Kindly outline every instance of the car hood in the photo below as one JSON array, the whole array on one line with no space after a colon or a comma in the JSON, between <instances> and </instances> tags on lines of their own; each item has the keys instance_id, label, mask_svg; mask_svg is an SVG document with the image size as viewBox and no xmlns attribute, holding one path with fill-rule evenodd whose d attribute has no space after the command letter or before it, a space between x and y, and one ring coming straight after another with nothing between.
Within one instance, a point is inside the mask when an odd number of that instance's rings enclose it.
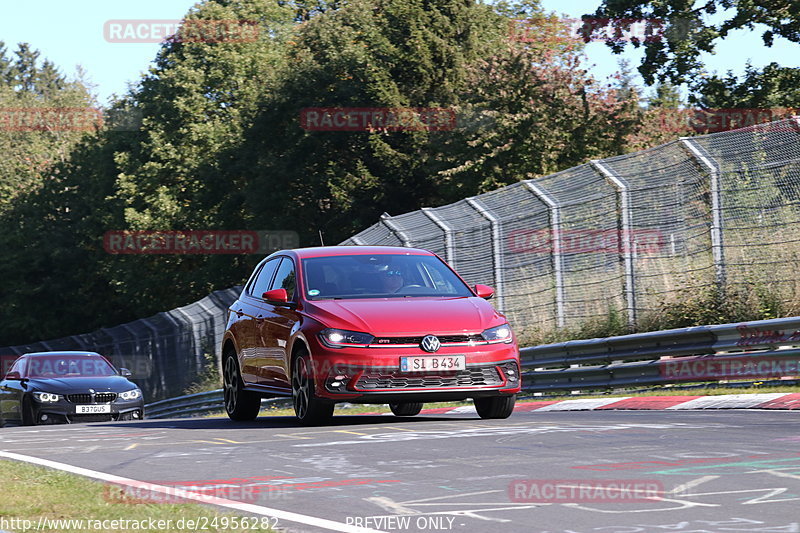
<instances>
[{"instance_id":1,"label":"car hood","mask_svg":"<svg viewBox=\"0 0 800 533\"><path fill-rule=\"evenodd\" d=\"M137 386L122 376L108 376L106 377L85 377L63 378L38 378L30 379L29 386L32 390L64 394L87 392L89 389L93 389L97 392L124 392L132 389Z\"/></svg>"},{"instance_id":2,"label":"car hood","mask_svg":"<svg viewBox=\"0 0 800 533\"><path fill-rule=\"evenodd\" d=\"M500 314L484 299L476 297L446 298L415 297L402 298L349 299L327 300L318 300L308 303L308 310L312 317L329 327L359 331L378 336L404 336L434 334L478 333L488 328L505 323L505 318Z\"/></svg>"}]
</instances>

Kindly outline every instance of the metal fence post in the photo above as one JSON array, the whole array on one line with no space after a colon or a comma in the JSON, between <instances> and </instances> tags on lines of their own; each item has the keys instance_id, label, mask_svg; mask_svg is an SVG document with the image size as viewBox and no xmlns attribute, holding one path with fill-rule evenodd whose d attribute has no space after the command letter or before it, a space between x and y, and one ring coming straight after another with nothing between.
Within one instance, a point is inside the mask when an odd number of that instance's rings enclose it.
<instances>
[{"instance_id":1,"label":"metal fence post","mask_svg":"<svg viewBox=\"0 0 800 533\"><path fill-rule=\"evenodd\" d=\"M623 255L625 266L625 287L626 303L629 327L633 328L636 324L636 295L634 261L635 250L632 230L631 209L628 181L612 171L599 160L591 160L591 166L610 182L617 190L620 207L620 217L622 229Z\"/></svg>"},{"instance_id":2,"label":"metal fence post","mask_svg":"<svg viewBox=\"0 0 800 533\"><path fill-rule=\"evenodd\" d=\"M391 216L386 213L383 213L380 218L381 222L393 233L394 233L405 247L412 247L411 242L403 231L400 230L392 220L391 222Z\"/></svg>"},{"instance_id":3,"label":"metal fence post","mask_svg":"<svg viewBox=\"0 0 800 533\"><path fill-rule=\"evenodd\" d=\"M565 290L563 278L564 266L561 243L561 218L560 211L561 207L557 200L543 189L537 185L531 180L527 180L523 182L528 189L532 191L534 195L548 207L550 218L550 222L552 249L552 256L556 290L556 304L557 326L560 328L565 326Z\"/></svg>"},{"instance_id":4,"label":"metal fence post","mask_svg":"<svg viewBox=\"0 0 800 533\"><path fill-rule=\"evenodd\" d=\"M708 170L710 183L712 220L711 225L711 233L712 253L716 276L716 281L718 288L724 287L726 280L723 231L724 224L722 210L721 185L721 172L718 163L699 145L692 138L680 138L681 143L700 164Z\"/></svg>"},{"instance_id":5,"label":"metal fence post","mask_svg":"<svg viewBox=\"0 0 800 533\"><path fill-rule=\"evenodd\" d=\"M446 262L455 268L455 261L454 245L452 233L452 229L437 215L429 208L422 207L421 211L426 216L440 228L443 230L445 239Z\"/></svg>"},{"instance_id":6,"label":"metal fence post","mask_svg":"<svg viewBox=\"0 0 800 533\"><path fill-rule=\"evenodd\" d=\"M504 311L504 284L502 254L501 253L502 237L500 224L500 220L495 216L491 212L481 201L474 197L469 197L464 201L490 222L490 226L492 230L492 246L493 264L497 302L497 307L500 312Z\"/></svg>"}]
</instances>

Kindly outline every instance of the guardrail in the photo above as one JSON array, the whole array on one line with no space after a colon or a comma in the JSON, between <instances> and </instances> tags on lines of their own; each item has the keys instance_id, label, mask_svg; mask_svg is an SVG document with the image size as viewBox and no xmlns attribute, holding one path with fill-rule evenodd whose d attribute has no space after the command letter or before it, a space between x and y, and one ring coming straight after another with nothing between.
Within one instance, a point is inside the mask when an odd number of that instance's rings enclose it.
<instances>
[{"instance_id":1,"label":"guardrail","mask_svg":"<svg viewBox=\"0 0 800 533\"><path fill-rule=\"evenodd\" d=\"M571 341L521 349L521 358L524 374L524 390L528 392L610 388L627 386L794 376L800 375L800 316L743 323L693 327L596 339Z\"/></svg>"},{"instance_id":2,"label":"guardrail","mask_svg":"<svg viewBox=\"0 0 800 533\"><path fill-rule=\"evenodd\" d=\"M693 327L587 340L578 340L521 349L523 388L526 392L612 388L636 385L655 385L675 383L800 376L800 316L743 323ZM181 417L224 412L222 389L153 402L145 406L147 419ZM284 398L262 399L262 405L291 406L291 400Z\"/></svg>"},{"instance_id":3,"label":"guardrail","mask_svg":"<svg viewBox=\"0 0 800 533\"><path fill-rule=\"evenodd\" d=\"M211 391L198 393L162 400L145 405L145 414L147 419L173 418L220 413L224 412L224 400L222 388ZM262 399L262 408L266 406L276 406L291 405L291 400L284 398L274 398L270 399Z\"/></svg>"}]
</instances>

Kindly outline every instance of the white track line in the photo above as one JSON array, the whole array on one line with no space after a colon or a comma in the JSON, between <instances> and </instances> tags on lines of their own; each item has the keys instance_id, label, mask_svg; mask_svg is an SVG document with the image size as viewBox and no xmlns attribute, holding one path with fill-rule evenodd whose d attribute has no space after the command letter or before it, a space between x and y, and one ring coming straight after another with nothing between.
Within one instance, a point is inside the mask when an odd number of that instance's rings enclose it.
<instances>
[{"instance_id":1,"label":"white track line","mask_svg":"<svg viewBox=\"0 0 800 533\"><path fill-rule=\"evenodd\" d=\"M0 451L0 456L13 460L25 462L63 471L90 478L111 483L149 491L162 493L166 495L237 510L252 514L272 517L281 520L313 526L344 533L385 533L380 531L329 520L227 499L161 485L144 482L40 458L18 454L10 452Z\"/></svg>"}]
</instances>

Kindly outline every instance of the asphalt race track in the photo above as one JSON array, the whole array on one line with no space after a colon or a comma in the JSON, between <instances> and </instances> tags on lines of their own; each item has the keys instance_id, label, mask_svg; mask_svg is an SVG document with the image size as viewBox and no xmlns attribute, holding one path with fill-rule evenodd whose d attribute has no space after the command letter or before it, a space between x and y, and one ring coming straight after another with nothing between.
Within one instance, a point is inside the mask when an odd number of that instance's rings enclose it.
<instances>
[{"instance_id":1,"label":"asphalt race track","mask_svg":"<svg viewBox=\"0 0 800 533\"><path fill-rule=\"evenodd\" d=\"M252 423L236 423L223 418L167 420L64 426L0 429L0 449L146 482L209 491L219 497L339 523L343 532L358 526L380 531L429 531L554 533L751 532L800 532L800 413L788 411L728 410L711 412L677 411L518 412L506 420L484 421L472 415L422 416L402 419L389 416L336 416L331 426L304 429L290 417L263 417ZM290 531L329 531L339 526L327 527L278 519L278 527Z\"/></svg>"}]
</instances>

